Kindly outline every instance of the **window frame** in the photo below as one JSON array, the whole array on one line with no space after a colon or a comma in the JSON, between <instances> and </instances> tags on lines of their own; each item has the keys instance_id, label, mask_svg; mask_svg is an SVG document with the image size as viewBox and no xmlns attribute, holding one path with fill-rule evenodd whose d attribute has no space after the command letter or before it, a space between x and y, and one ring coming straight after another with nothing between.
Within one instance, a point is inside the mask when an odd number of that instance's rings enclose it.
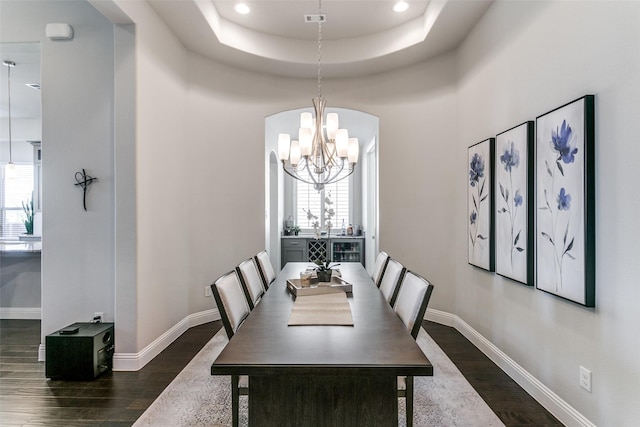
<instances>
[{"instance_id":1,"label":"window frame","mask_svg":"<svg viewBox=\"0 0 640 427\"><path fill-rule=\"evenodd\" d=\"M292 208L294 223L300 226L301 231L306 232L313 232L315 228L306 226L306 220L304 221L305 226L300 225L298 214L298 185L302 184L311 186L313 185L304 183L296 179L292 179ZM343 179L348 181L348 193L349 197L348 204L348 213L345 222L345 227L353 223L354 197L354 174L353 173ZM320 229L324 231L325 217L325 193L326 189L320 191L320 213L312 212L319 217ZM336 221L332 226L332 230L341 230L342 224Z\"/></svg>"}]
</instances>

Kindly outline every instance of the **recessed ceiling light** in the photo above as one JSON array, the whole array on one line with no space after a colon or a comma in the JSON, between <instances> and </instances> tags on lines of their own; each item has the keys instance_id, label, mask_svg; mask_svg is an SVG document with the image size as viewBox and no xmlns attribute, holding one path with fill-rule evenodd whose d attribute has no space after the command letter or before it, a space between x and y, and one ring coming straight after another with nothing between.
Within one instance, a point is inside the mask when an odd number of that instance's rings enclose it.
<instances>
[{"instance_id":1,"label":"recessed ceiling light","mask_svg":"<svg viewBox=\"0 0 640 427\"><path fill-rule=\"evenodd\" d=\"M250 9L248 5L244 3L237 3L234 8L236 12L242 14L246 14L250 13Z\"/></svg>"},{"instance_id":2,"label":"recessed ceiling light","mask_svg":"<svg viewBox=\"0 0 640 427\"><path fill-rule=\"evenodd\" d=\"M396 12L403 12L407 10L409 6L410 5L406 2L401 0L394 4L393 9Z\"/></svg>"}]
</instances>

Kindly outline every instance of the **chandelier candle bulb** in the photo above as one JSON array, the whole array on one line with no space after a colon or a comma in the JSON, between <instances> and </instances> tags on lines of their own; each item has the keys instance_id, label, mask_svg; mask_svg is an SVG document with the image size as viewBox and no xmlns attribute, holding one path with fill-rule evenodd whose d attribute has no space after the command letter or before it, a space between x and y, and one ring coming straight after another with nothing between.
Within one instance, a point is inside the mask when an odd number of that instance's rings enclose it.
<instances>
[{"instance_id":1,"label":"chandelier candle bulb","mask_svg":"<svg viewBox=\"0 0 640 427\"><path fill-rule=\"evenodd\" d=\"M354 164L357 162L359 154L359 147L358 138L349 138L348 151L348 159L349 163Z\"/></svg>"},{"instance_id":2,"label":"chandelier candle bulb","mask_svg":"<svg viewBox=\"0 0 640 427\"><path fill-rule=\"evenodd\" d=\"M299 128L299 140L300 150L301 156L310 156L312 151L312 133L310 128Z\"/></svg>"},{"instance_id":3,"label":"chandelier candle bulb","mask_svg":"<svg viewBox=\"0 0 640 427\"><path fill-rule=\"evenodd\" d=\"M285 161L289 158L290 144L291 146L290 139L290 135L282 133L278 137L278 148L279 158L281 161Z\"/></svg>"},{"instance_id":4,"label":"chandelier candle bulb","mask_svg":"<svg viewBox=\"0 0 640 427\"><path fill-rule=\"evenodd\" d=\"M300 123L300 127L303 128L307 128L311 129L315 126L312 115L310 112L305 112L301 113Z\"/></svg>"},{"instance_id":5,"label":"chandelier candle bulb","mask_svg":"<svg viewBox=\"0 0 640 427\"><path fill-rule=\"evenodd\" d=\"M349 142L348 131L345 129L340 129L336 132L336 136L335 140L336 142L337 156L342 159L346 158L348 154L348 146Z\"/></svg>"},{"instance_id":6,"label":"chandelier candle bulb","mask_svg":"<svg viewBox=\"0 0 640 427\"><path fill-rule=\"evenodd\" d=\"M295 140L291 142L290 155L290 160L291 164L295 167L297 166L300 160L301 156L301 152L299 144L299 142Z\"/></svg>"},{"instance_id":7,"label":"chandelier candle bulb","mask_svg":"<svg viewBox=\"0 0 640 427\"><path fill-rule=\"evenodd\" d=\"M335 134L338 129L339 123L338 113L327 113L326 124L326 130L328 139L332 140L335 139Z\"/></svg>"}]
</instances>

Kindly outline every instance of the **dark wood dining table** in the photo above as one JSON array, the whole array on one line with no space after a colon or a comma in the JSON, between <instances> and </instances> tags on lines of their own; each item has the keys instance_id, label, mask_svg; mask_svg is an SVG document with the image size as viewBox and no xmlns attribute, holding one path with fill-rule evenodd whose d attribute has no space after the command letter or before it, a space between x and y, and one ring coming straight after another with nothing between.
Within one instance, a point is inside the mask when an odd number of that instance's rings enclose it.
<instances>
[{"instance_id":1,"label":"dark wood dining table","mask_svg":"<svg viewBox=\"0 0 640 427\"><path fill-rule=\"evenodd\" d=\"M299 273L309 267L311 263L288 263L279 274L261 300L211 366L211 375L249 375L249 426L397 426L398 419L397 376L433 376L433 367L360 263L342 263L339 268L343 278L354 286L349 299L354 326L287 326L295 298L286 287L286 279L299 277Z\"/></svg>"}]
</instances>

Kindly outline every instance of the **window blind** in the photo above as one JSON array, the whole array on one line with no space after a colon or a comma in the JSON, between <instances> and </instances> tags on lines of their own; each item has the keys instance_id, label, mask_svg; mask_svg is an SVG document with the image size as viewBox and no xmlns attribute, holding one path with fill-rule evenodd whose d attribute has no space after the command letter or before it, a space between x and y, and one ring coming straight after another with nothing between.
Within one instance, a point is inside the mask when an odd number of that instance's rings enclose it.
<instances>
[{"instance_id":1,"label":"window blind","mask_svg":"<svg viewBox=\"0 0 640 427\"><path fill-rule=\"evenodd\" d=\"M309 220L307 213L309 211L318 217L321 228L326 229L326 215L325 208L333 207L335 214L331 220L332 224L332 230L340 230L344 221L346 227L349 223L351 189L350 178L346 178L332 184L326 185L324 190L319 192L314 189L313 185L307 184L301 181L295 181L297 186L296 193L296 222L302 229L313 229L313 220ZM325 199L328 195L333 204L328 206ZM340 176L344 177L348 174L348 170L343 170Z\"/></svg>"},{"instance_id":2,"label":"window blind","mask_svg":"<svg viewBox=\"0 0 640 427\"><path fill-rule=\"evenodd\" d=\"M15 165L16 175L15 179L10 180L6 179L5 172L5 165L0 166L2 170L0 182L0 238L15 238L26 232L24 224L25 216L23 211L22 202L27 203L32 199L34 179L34 166L30 164L28 165Z\"/></svg>"}]
</instances>

